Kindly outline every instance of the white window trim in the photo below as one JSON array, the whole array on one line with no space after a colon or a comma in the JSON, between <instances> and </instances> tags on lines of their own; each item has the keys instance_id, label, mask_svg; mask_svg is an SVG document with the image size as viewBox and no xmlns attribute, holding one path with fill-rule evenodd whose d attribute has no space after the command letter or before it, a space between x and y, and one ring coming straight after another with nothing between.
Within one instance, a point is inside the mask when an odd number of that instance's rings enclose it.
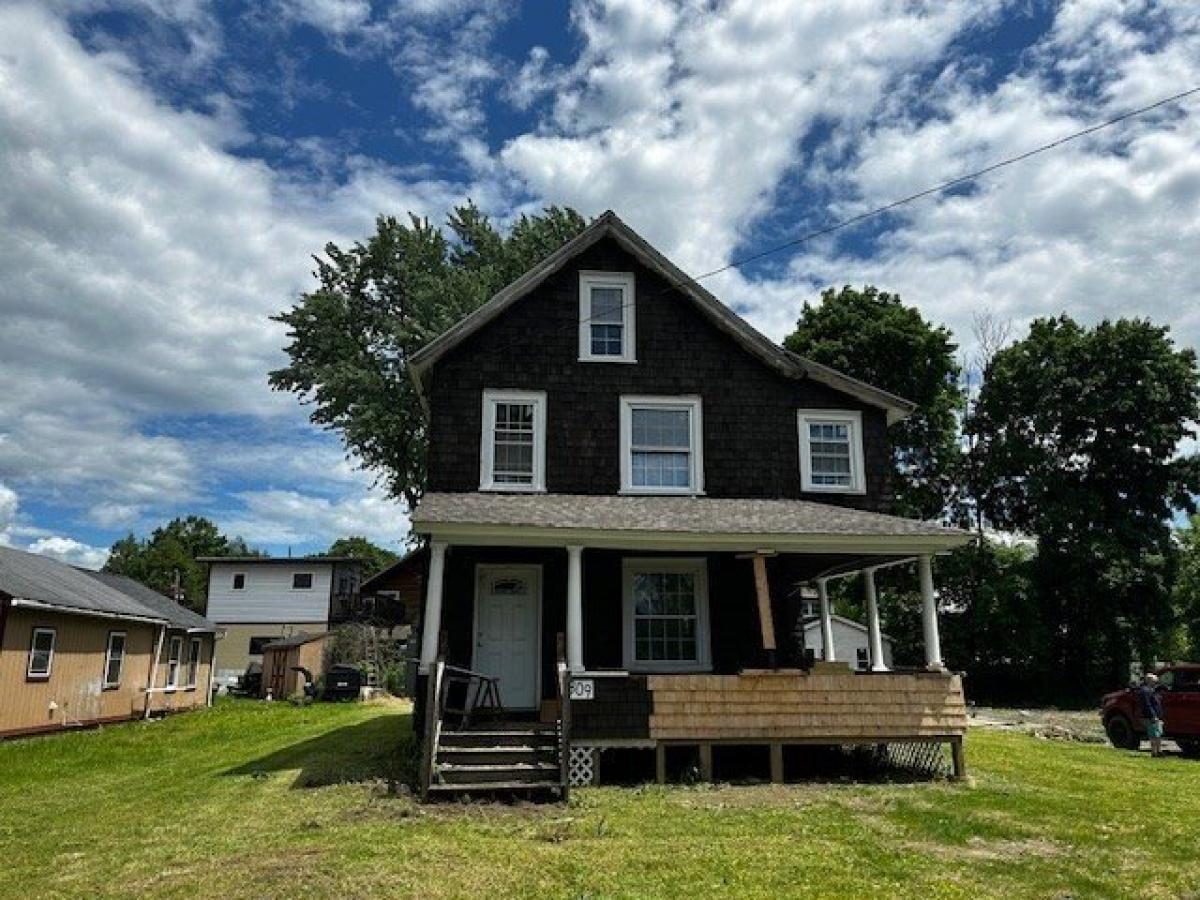
<instances>
[{"instance_id":1,"label":"white window trim","mask_svg":"<svg viewBox=\"0 0 1200 900\"><path fill-rule=\"evenodd\" d=\"M817 493L866 494L866 484L863 444L862 413L857 411L811 409L802 409L798 411L797 420L802 491ZM808 426L811 421L830 422L848 425L850 430L851 483L847 486L833 485L817 485L813 483L809 431Z\"/></svg>"},{"instance_id":2,"label":"white window trim","mask_svg":"<svg viewBox=\"0 0 1200 900\"><path fill-rule=\"evenodd\" d=\"M231 590L238 591L244 591L246 588L246 582L247 578L246 573L242 572L232 573L231 584ZM237 584L237 579L240 575L242 579L242 583L240 587Z\"/></svg>"},{"instance_id":3,"label":"white window trim","mask_svg":"<svg viewBox=\"0 0 1200 900\"><path fill-rule=\"evenodd\" d=\"M703 430L702 399L696 395L670 396L651 396L625 395L620 397L620 494L656 495L702 495L704 491ZM690 411L691 445L689 454L690 462L690 487L654 486L633 486L632 481L632 412L635 407L640 408L654 407L672 409L686 408Z\"/></svg>"},{"instance_id":4,"label":"white window trim","mask_svg":"<svg viewBox=\"0 0 1200 900\"><path fill-rule=\"evenodd\" d=\"M195 688L197 683L199 664L199 658L202 652L202 640L199 638L192 638L189 643L189 655L187 667L187 673L186 688Z\"/></svg>"},{"instance_id":5,"label":"white window trim","mask_svg":"<svg viewBox=\"0 0 1200 900\"><path fill-rule=\"evenodd\" d=\"M182 637L173 635L170 639L167 663L167 670L166 688L171 689L178 687L179 671L182 661Z\"/></svg>"},{"instance_id":6,"label":"white window trim","mask_svg":"<svg viewBox=\"0 0 1200 900\"><path fill-rule=\"evenodd\" d=\"M108 637L104 661L103 684L104 689L118 688L121 682L127 647L127 633L123 631L110 631ZM108 677L113 657L113 640L119 636L122 640L122 646L116 680L111 682Z\"/></svg>"},{"instance_id":7,"label":"white window trim","mask_svg":"<svg viewBox=\"0 0 1200 900\"><path fill-rule=\"evenodd\" d=\"M29 654L27 661L26 677L30 679L46 680L51 677L56 650L57 638L56 628L47 627L35 627L32 631L31 636ZM39 634L49 634L51 638L49 653L45 671L33 671L34 652Z\"/></svg>"},{"instance_id":8,"label":"white window trim","mask_svg":"<svg viewBox=\"0 0 1200 900\"><path fill-rule=\"evenodd\" d=\"M547 398L545 391L527 391L484 389L482 400L482 420L480 454L480 490L504 492L545 492ZM525 403L533 405L534 421L533 475L531 484L516 484L504 482L495 482L493 476L494 452L495 408L498 403Z\"/></svg>"},{"instance_id":9,"label":"white window trim","mask_svg":"<svg viewBox=\"0 0 1200 900\"><path fill-rule=\"evenodd\" d=\"M294 591L310 591L315 589L316 582L315 577L315 572L304 572L292 572L292 584L290 589ZM295 582L296 576L308 574L310 578L310 582L308 587L296 587Z\"/></svg>"},{"instance_id":10,"label":"white window trim","mask_svg":"<svg viewBox=\"0 0 1200 900\"><path fill-rule=\"evenodd\" d=\"M704 557L686 558L677 557L655 558L630 557L623 560L622 573L623 619L623 663L626 670L634 672L708 672L712 669L709 637L709 616L707 562ZM635 623L632 585L634 574L689 573L695 575L697 628L696 635L698 660L694 661L638 661L635 657Z\"/></svg>"},{"instance_id":11,"label":"white window trim","mask_svg":"<svg viewBox=\"0 0 1200 900\"><path fill-rule=\"evenodd\" d=\"M579 362L592 362L636 363L636 336L635 332L636 308L635 277L632 273L581 270L580 274L579 291ZM597 287L618 287L623 291L622 310L622 352L620 356L604 355L594 355L591 351L591 331L590 288Z\"/></svg>"}]
</instances>

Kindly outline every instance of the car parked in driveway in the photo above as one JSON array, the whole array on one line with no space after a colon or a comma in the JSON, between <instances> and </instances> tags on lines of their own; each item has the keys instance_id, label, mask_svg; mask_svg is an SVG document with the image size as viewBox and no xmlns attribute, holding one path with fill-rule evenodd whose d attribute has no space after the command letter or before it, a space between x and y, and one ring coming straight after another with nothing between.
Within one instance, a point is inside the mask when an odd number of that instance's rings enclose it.
<instances>
[{"instance_id":1,"label":"car parked in driveway","mask_svg":"<svg viewBox=\"0 0 1200 900\"><path fill-rule=\"evenodd\" d=\"M1158 688L1164 708L1164 737L1176 741L1184 755L1200 758L1200 663L1179 663L1153 669L1159 680ZM1107 734L1113 746L1123 749L1136 750L1146 735L1134 686L1105 695L1102 701L1101 717Z\"/></svg>"}]
</instances>

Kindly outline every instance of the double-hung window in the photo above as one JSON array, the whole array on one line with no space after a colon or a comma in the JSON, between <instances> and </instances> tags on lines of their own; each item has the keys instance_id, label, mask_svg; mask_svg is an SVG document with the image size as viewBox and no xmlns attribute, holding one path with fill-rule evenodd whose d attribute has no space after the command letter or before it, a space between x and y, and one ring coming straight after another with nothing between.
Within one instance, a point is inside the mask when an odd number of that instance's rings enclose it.
<instances>
[{"instance_id":1,"label":"double-hung window","mask_svg":"<svg viewBox=\"0 0 1200 900\"><path fill-rule=\"evenodd\" d=\"M198 671L202 649L202 642L200 638L192 638L190 642L190 651L188 659L186 683L187 687L192 688L196 687Z\"/></svg>"},{"instance_id":2,"label":"double-hung window","mask_svg":"<svg viewBox=\"0 0 1200 900\"><path fill-rule=\"evenodd\" d=\"M125 654L126 640L126 632L114 631L109 633L106 651L103 687L107 689L116 688L120 685Z\"/></svg>"},{"instance_id":3,"label":"double-hung window","mask_svg":"<svg viewBox=\"0 0 1200 900\"><path fill-rule=\"evenodd\" d=\"M182 651L182 637L175 636L170 639L167 666L167 671L166 688L177 688L178 682Z\"/></svg>"},{"instance_id":4,"label":"double-hung window","mask_svg":"<svg viewBox=\"0 0 1200 900\"><path fill-rule=\"evenodd\" d=\"M838 493L865 493L861 413L856 411L800 410L798 416L801 477L803 491Z\"/></svg>"},{"instance_id":5,"label":"double-hung window","mask_svg":"<svg viewBox=\"0 0 1200 900\"><path fill-rule=\"evenodd\" d=\"M703 559L626 559L623 566L624 593L625 647L624 655L626 668L636 671L697 671L709 668L708 607L706 565Z\"/></svg>"},{"instance_id":6,"label":"double-hung window","mask_svg":"<svg viewBox=\"0 0 1200 900\"><path fill-rule=\"evenodd\" d=\"M703 492L702 411L700 397L641 397L627 396L621 398L620 426L621 452L621 493L664 494L698 494Z\"/></svg>"},{"instance_id":7,"label":"double-hung window","mask_svg":"<svg viewBox=\"0 0 1200 900\"><path fill-rule=\"evenodd\" d=\"M582 271L580 275L579 360L584 361L635 362L635 281L632 273Z\"/></svg>"},{"instance_id":8,"label":"double-hung window","mask_svg":"<svg viewBox=\"0 0 1200 900\"><path fill-rule=\"evenodd\" d=\"M38 680L49 679L52 669L56 638L56 631L52 628L38 627L33 629L27 668L27 678Z\"/></svg>"},{"instance_id":9,"label":"double-hung window","mask_svg":"<svg viewBox=\"0 0 1200 900\"><path fill-rule=\"evenodd\" d=\"M480 486L482 490L511 491L545 491L546 396L544 392L485 390L483 396Z\"/></svg>"}]
</instances>

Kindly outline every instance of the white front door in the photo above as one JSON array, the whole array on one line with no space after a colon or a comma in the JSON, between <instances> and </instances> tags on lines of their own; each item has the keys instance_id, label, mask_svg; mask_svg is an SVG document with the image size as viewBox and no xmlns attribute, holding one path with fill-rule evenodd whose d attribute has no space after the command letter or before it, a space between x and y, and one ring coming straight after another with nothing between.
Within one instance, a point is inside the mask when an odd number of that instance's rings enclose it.
<instances>
[{"instance_id":1,"label":"white front door","mask_svg":"<svg viewBox=\"0 0 1200 900\"><path fill-rule=\"evenodd\" d=\"M539 705L540 625L541 590L539 566L479 566L477 577L475 613L476 638L473 665L474 670L498 678L501 703L507 709L534 709Z\"/></svg>"}]
</instances>

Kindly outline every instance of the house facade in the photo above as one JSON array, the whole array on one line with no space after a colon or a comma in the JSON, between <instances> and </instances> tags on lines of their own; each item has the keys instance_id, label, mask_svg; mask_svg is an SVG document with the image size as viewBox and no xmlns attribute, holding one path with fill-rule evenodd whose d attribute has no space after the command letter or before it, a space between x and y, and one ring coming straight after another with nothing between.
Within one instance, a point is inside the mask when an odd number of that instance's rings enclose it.
<instances>
[{"instance_id":1,"label":"house facade","mask_svg":"<svg viewBox=\"0 0 1200 900\"><path fill-rule=\"evenodd\" d=\"M263 647L270 642L302 633L311 634L321 633L356 616L361 579L359 562L349 558L333 557L276 558L264 557L205 557L198 561L208 564L208 600L206 616L224 630L225 636L218 649L215 676L219 684L233 684L251 662L262 663Z\"/></svg>"},{"instance_id":2,"label":"house facade","mask_svg":"<svg viewBox=\"0 0 1200 900\"><path fill-rule=\"evenodd\" d=\"M115 722L202 707L209 703L211 666L218 630L214 624L136 581L120 576L78 569L52 559L0 546L0 738Z\"/></svg>"},{"instance_id":3,"label":"house facade","mask_svg":"<svg viewBox=\"0 0 1200 900\"><path fill-rule=\"evenodd\" d=\"M784 744L937 738L959 745L965 719L959 681L940 664L931 558L968 540L961 531L886 515L890 500L888 426L912 411L908 402L784 350L754 330L609 212L572 241L418 353L409 364L429 415L428 490L412 517L414 530L430 539L420 665L425 688L426 788L464 790L488 778L456 744L444 710L498 703L505 715L541 720L555 729L562 786L595 775L606 748L652 751L662 778L668 748L694 746L703 772L711 775L714 744L737 742L768 747L773 775L779 774ZM822 597L822 626L834 627L824 599L827 579L865 571L873 678L865 681L844 665L809 667L794 584L811 581ZM872 572L882 565L917 567L926 600L927 665L919 672L886 674ZM510 784L551 765L534 752L533 769L498 772ZM860 709L879 711L849 722L844 701L852 692ZM896 694L911 698L911 715L897 719Z\"/></svg>"}]
</instances>

